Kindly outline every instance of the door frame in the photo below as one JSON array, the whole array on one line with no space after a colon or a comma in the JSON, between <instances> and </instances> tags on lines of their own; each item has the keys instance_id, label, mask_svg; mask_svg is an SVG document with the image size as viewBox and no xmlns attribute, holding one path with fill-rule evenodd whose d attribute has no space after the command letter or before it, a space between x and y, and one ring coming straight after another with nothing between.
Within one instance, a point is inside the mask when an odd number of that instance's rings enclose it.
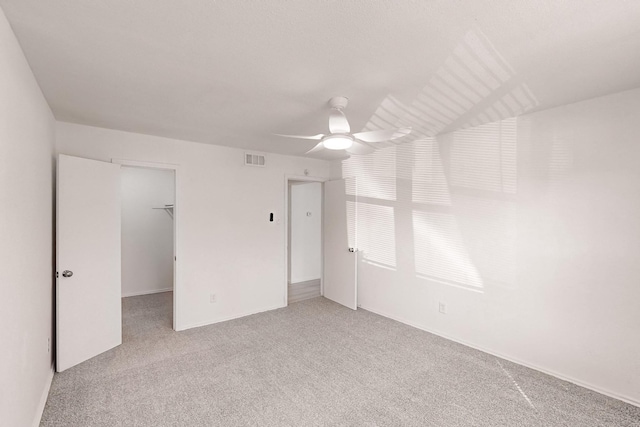
<instances>
[{"instance_id":1,"label":"door frame","mask_svg":"<svg viewBox=\"0 0 640 427\"><path fill-rule=\"evenodd\" d=\"M321 184L321 252L320 289L321 295L323 295L324 258L323 254L324 248L324 182L330 180L329 178L316 177L303 175L290 175L286 174L284 178L284 208L283 212L284 222L284 257L285 261L284 278L284 296L283 307L288 306L288 290L289 268L289 200L290 196L289 189L290 182L306 182L311 183L316 182Z\"/></svg>"},{"instance_id":2,"label":"door frame","mask_svg":"<svg viewBox=\"0 0 640 427\"><path fill-rule=\"evenodd\" d=\"M180 318L178 310L179 305L178 302L181 296L181 286L180 275L178 274L180 265L177 261L178 250L179 246L179 231L181 228L179 209L180 209L179 196L179 165L175 164L149 162L133 160L112 158L111 162L122 166L144 168L151 169L172 170L174 173L174 197L173 220L173 254L174 258L173 279L173 319L172 326L175 331L179 331L183 329L180 322Z\"/></svg>"}]
</instances>

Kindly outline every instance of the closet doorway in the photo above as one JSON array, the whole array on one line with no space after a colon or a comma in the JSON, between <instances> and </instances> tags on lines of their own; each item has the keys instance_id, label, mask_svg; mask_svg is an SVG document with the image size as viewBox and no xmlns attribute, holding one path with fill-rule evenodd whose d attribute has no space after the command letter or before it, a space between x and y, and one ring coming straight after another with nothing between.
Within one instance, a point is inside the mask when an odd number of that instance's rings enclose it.
<instances>
[{"instance_id":1,"label":"closet doorway","mask_svg":"<svg viewBox=\"0 0 640 427\"><path fill-rule=\"evenodd\" d=\"M287 184L287 283L287 304L296 302L322 295L322 210L323 188L322 182L306 180L288 179Z\"/></svg>"},{"instance_id":2,"label":"closet doorway","mask_svg":"<svg viewBox=\"0 0 640 427\"><path fill-rule=\"evenodd\" d=\"M176 231L176 170L170 165L141 164L136 162L118 161L121 165L121 268L123 341L130 334L148 334L168 329L175 329L175 325Z\"/></svg>"}]
</instances>

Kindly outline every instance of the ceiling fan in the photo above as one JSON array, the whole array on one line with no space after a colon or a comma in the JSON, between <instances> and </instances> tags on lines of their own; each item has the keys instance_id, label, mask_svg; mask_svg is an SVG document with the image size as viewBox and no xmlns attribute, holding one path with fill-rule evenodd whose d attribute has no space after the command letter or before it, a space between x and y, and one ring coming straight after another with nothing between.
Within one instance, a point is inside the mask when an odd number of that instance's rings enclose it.
<instances>
[{"instance_id":1,"label":"ceiling fan","mask_svg":"<svg viewBox=\"0 0 640 427\"><path fill-rule=\"evenodd\" d=\"M320 134L309 136L275 134L279 136L320 141L319 143L305 154L316 152L323 149L336 150L344 150L351 154L367 154L376 150L374 148L364 143L377 143L391 140L403 137L407 135L411 132L411 128L398 128L382 130L378 130L355 133L350 133L350 126L343 110L347 107L348 101L346 97L337 96L330 99L329 104L331 108L329 119L329 134Z\"/></svg>"}]
</instances>

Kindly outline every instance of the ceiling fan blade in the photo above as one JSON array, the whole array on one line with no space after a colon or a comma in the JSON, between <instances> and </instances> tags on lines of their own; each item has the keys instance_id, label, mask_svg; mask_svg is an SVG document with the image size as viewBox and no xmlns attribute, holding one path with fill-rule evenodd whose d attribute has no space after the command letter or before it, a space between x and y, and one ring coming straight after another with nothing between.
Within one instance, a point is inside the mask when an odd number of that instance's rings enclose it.
<instances>
[{"instance_id":1,"label":"ceiling fan blade","mask_svg":"<svg viewBox=\"0 0 640 427\"><path fill-rule=\"evenodd\" d=\"M342 110L336 108L332 108L329 119L329 129L332 134L337 133L350 133L350 126L347 119Z\"/></svg>"},{"instance_id":2,"label":"ceiling fan blade","mask_svg":"<svg viewBox=\"0 0 640 427\"><path fill-rule=\"evenodd\" d=\"M298 135L297 135L276 134L273 135L284 137L291 138L305 139L312 140L320 140L326 135L322 134L319 134L310 136Z\"/></svg>"},{"instance_id":3,"label":"ceiling fan blade","mask_svg":"<svg viewBox=\"0 0 640 427\"><path fill-rule=\"evenodd\" d=\"M323 142L320 142L310 150L305 153L306 154L308 154L316 152L321 150L325 148L324 147Z\"/></svg>"},{"instance_id":4,"label":"ceiling fan blade","mask_svg":"<svg viewBox=\"0 0 640 427\"><path fill-rule=\"evenodd\" d=\"M355 154L360 155L374 153L375 149L362 143L354 140L352 146L346 149L347 152L351 154Z\"/></svg>"},{"instance_id":5,"label":"ceiling fan blade","mask_svg":"<svg viewBox=\"0 0 640 427\"><path fill-rule=\"evenodd\" d=\"M395 129L379 130L363 132L352 134L355 138L365 142L380 142L387 141L403 137L411 133L411 128L397 128Z\"/></svg>"}]
</instances>

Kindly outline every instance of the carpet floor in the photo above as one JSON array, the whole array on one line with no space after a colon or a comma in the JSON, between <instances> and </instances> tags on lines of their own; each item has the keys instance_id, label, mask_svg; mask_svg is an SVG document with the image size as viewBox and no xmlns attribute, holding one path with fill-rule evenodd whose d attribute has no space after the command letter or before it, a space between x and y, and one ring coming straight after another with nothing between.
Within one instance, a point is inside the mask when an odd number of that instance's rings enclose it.
<instances>
[{"instance_id":1,"label":"carpet floor","mask_svg":"<svg viewBox=\"0 0 640 427\"><path fill-rule=\"evenodd\" d=\"M320 297L293 304L285 308L181 332L171 330L172 293L165 293L123 299L123 345L55 376L41 422L43 426L364 426L640 426L640 408L419 330L363 310L353 311Z\"/></svg>"}]
</instances>

